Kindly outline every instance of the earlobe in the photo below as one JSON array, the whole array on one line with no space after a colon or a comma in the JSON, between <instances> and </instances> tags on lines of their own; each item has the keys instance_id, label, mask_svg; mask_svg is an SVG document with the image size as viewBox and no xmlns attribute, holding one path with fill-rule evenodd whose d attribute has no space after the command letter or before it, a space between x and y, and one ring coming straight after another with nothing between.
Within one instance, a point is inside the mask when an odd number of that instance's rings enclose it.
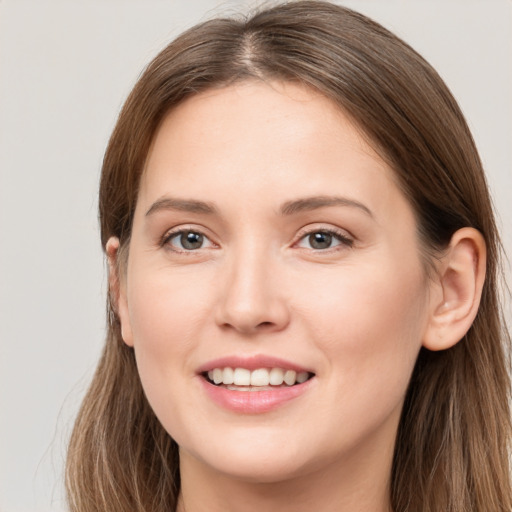
<instances>
[{"instance_id":1,"label":"earlobe","mask_svg":"<svg viewBox=\"0 0 512 512\"><path fill-rule=\"evenodd\" d=\"M129 346L133 346L132 333L129 318L126 294L126 287L125 278L121 275L122 271L120 267L120 245L118 237L110 237L105 248L108 261L109 273L109 292L112 304L119 319L121 327L121 334L124 342Z\"/></svg>"},{"instance_id":2,"label":"earlobe","mask_svg":"<svg viewBox=\"0 0 512 512\"><path fill-rule=\"evenodd\" d=\"M471 326L476 316L479 306L485 277L486 265L486 244L480 232L473 228L463 228L454 233L446 253L441 259L438 269L439 273L436 283L436 289L431 297L431 308L429 322L423 340L423 346L430 350L442 350L452 347L462 339Z\"/></svg>"}]
</instances>

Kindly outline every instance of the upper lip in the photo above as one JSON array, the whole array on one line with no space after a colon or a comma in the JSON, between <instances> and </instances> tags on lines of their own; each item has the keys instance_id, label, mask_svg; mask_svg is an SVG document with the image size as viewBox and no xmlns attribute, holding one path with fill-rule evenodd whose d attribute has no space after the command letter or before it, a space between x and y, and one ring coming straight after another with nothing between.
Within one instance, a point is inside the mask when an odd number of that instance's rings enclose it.
<instances>
[{"instance_id":1,"label":"upper lip","mask_svg":"<svg viewBox=\"0 0 512 512\"><path fill-rule=\"evenodd\" d=\"M311 370L293 362L283 359L267 355L260 355L248 356L235 355L231 356L227 356L206 362L197 369L198 374L207 372L216 368L224 368L228 367L233 368L244 368L250 370L254 370L262 368L279 368L287 370L293 370L297 372L306 372L313 373Z\"/></svg>"}]
</instances>

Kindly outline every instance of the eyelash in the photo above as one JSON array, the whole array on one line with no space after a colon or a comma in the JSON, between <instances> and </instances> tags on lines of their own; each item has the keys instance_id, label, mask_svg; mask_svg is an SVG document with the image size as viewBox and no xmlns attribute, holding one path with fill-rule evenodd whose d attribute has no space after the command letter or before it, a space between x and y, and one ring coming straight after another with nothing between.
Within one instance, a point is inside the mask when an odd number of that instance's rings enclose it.
<instances>
[{"instance_id":1,"label":"eyelash","mask_svg":"<svg viewBox=\"0 0 512 512\"><path fill-rule=\"evenodd\" d=\"M160 245L163 247L169 246L170 250L176 253L187 255L194 255L200 248L196 250L190 249L189 250L183 249L178 249L171 246L170 241L177 236L185 234L190 233L202 236L212 244L215 245L214 243L210 241L209 237L200 230L192 228L180 228L180 229L166 233L162 239Z\"/></svg>"},{"instance_id":2,"label":"eyelash","mask_svg":"<svg viewBox=\"0 0 512 512\"><path fill-rule=\"evenodd\" d=\"M310 248L308 249L317 252L329 252L333 250L341 250L336 247L352 248L354 240L348 237L346 233L335 229L317 228L315 229L310 229L301 233L295 245L306 239L308 237L315 234L321 234L328 235L340 242L339 244L334 246L323 249L318 249ZM172 231L165 234L160 244L162 247L169 246L173 252L188 255L193 255L197 250L204 249L201 247L196 250L192 249L178 249L171 247L170 242L175 237L188 233L199 235L210 241L211 244L216 245L200 230L191 228L186 230L182 228L175 231Z\"/></svg>"},{"instance_id":3,"label":"eyelash","mask_svg":"<svg viewBox=\"0 0 512 512\"><path fill-rule=\"evenodd\" d=\"M348 236L346 232L338 230L331 228L317 228L315 229L309 229L301 233L298 240L296 244L306 239L312 235L319 234L328 235L340 242L339 244L334 246L323 249L317 249L311 248L310 250L317 252L329 252L342 249L340 248L350 248L354 245L354 240Z\"/></svg>"}]
</instances>

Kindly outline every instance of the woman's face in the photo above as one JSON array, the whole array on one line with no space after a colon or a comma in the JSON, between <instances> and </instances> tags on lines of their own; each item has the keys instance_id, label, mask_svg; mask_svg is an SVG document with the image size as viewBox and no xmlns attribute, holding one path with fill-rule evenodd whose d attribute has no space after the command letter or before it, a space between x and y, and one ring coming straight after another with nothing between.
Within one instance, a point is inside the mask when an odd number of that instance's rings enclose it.
<instances>
[{"instance_id":1,"label":"woman's face","mask_svg":"<svg viewBox=\"0 0 512 512\"><path fill-rule=\"evenodd\" d=\"M314 92L290 84L249 82L195 95L168 114L157 133L141 183L120 302L123 337L134 348L143 388L158 419L180 446L181 463L253 481L274 481L338 466L355 473L373 468L389 471L393 444L404 396L428 320L429 288L421 261L413 211L394 181L389 167L372 150L349 119L328 100Z\"/></svg>"}]
</instances>

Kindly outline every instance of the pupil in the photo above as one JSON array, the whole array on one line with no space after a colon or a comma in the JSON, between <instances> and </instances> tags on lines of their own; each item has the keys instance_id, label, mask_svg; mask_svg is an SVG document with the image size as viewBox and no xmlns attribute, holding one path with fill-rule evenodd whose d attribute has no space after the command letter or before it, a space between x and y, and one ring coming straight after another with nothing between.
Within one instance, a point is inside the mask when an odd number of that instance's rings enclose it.
<instances>
[{"instance_id":1,"label":"pupil","mask_svg":"<svg viewBox=\"0 0 512 512\"><path fill-rule=\"evenodd\" d=\"M325 233L318 232L310 235L309 240L311 247L315 249L322 249L329 248L331 244L332 240L332 235Z\"/></svg>"},{"instance_id":2,"label":"pupil","mask_svg":"<svg viewBox=\"0 0 512 512\"><path fill-rule=\"evenodd\" d=\"M198 233L189 232L181 235L181 242L182 246L186 249L191 249L189 250L200 248L203 242L203 236Z\"/></svg>"}]
</instances>

